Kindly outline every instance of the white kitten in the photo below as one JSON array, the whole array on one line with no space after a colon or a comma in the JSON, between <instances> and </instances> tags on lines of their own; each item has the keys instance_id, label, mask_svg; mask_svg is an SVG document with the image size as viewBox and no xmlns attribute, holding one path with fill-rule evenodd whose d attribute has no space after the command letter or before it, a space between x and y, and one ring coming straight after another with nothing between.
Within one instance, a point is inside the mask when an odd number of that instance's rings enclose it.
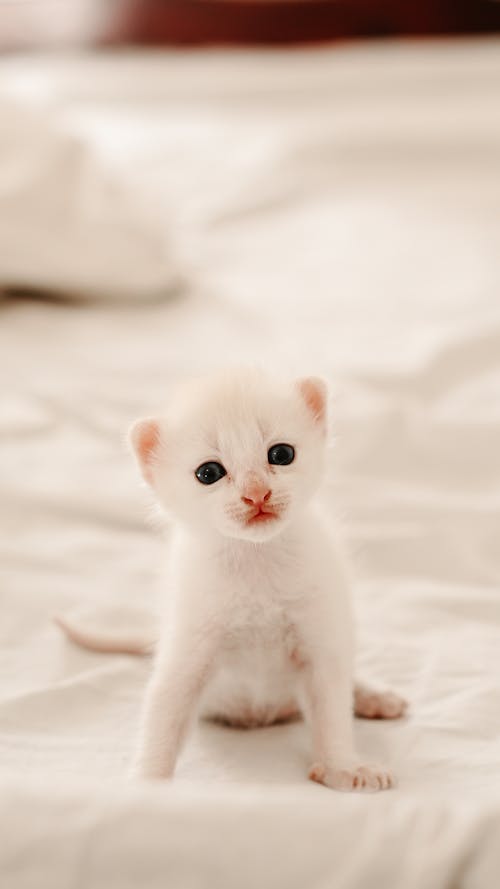
<instances>
[{"instance_id":1,"label":"white kitten","mask_svg":"<svg viewBox=\"0 0 500 889\"><path fill-rule=\"evenodd\" d=\"M196 714L243 727L267 725L303 714L311 726L313 755L310 778L340 790L375 790L389 788L394 782L389 770L360 762L353 743L353 694L356 714L369 717L397 717L404 712L405 702L393 693L353 685L353 637L346 566L338 540L314 500L324 475L327 440L326 386L313 377L287 385L253 370L215 377L183 387L162 417L137 421L131 431L131 441L143 475L166 512L175 520L168 558L165 610L153 672L145 697L134 774L144 778L168 778L173 774L178 754L190 724ZM79 643L104 650L121 648L115 640L78 633L63 619L60 623ZM138 652L148 646L139 635L135 644L129 633L121 647Z\"/></svg>"}]
</instances>

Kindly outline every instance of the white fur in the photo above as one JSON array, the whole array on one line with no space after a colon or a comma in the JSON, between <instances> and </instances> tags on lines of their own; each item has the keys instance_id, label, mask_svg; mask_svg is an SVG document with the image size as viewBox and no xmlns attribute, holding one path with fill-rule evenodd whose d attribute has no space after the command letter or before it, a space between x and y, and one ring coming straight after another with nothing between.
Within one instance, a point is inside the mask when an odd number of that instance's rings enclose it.
<instances>
[{"instance_id":1,"label":"white fur","mask_svg":"<svg viewBox=\"0 0 500 889\"><path fill-rule=\"evenodd\" d=\"M195 382L181 390L162 417L136 422L130 436L142 471L162 507L175 521L168 557L168 577L165 589L166 607L152 676L146 693L133 772L142 778L168 778L173 774L178 754L192 719L199 714L237 725L252 726L289 718L300 709L311 726L313 754L312 778L334 788L376 790L391 786L393 780L388 770L360 763L353 746L353 639L348 577L340 544L314 499L323 478L327 441L325 385L315 378L286 384L251 370ZM392 710L387 698L360 686L356 691L356 708L365 715L400 716L405 703L392 694ZM196 467L209 459L222 463L228 474L211 486L202 485L195 476ZM289 466L270 466L267 459L268 447L281 442L293 445L297 456ZM270 490L266 503L278 511L278 518L246 525L254 506Z\"/></svg>"}]
</instances>

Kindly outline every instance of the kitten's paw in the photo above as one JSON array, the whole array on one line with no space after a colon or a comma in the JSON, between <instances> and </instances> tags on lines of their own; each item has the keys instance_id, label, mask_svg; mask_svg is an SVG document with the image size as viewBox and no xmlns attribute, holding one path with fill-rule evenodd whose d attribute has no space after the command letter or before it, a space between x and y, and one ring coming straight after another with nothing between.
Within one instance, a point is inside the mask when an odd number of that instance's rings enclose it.
<instances>
[{"instance_id":1,"label":"kitten's paw","mask_svg":"<svg viewBox=\"0 0 500 889\"><path fill-rule=\"evenodd\" d=\"M354 711L356 716L369 719L394 719L402 717L405 713L408 705L406 700L394 692L386 690L380 691L363 686L356 686L354 690Z\"/></svg>"},{"instance_id":2,"label":"kitten's paw","mask_svg":"<svg viewBox=\"0 0 500 889\"><path fill-rule=\"evenodd\" d=\"M390 770L377 766L349 765L345 767L327 767L320 763L314 763L309 773L309 778L314 781L336 790L347 792L375 792L392 788L396 783L395 779Z\"/></svg>"}]
</instances>

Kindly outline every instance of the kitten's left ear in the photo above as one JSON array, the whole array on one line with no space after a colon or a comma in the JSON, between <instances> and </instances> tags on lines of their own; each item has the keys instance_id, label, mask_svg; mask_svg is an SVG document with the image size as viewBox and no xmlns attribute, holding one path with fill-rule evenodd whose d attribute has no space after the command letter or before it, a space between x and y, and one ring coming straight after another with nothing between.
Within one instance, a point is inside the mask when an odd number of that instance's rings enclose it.
<instances>
[{"instance_id":1,"label":"kitten's left ear","mask_svg":"<svg viewBox=\"0 0 500 889\"><path fill-rule=\"evenodd\" d=\"M315 377L308 377L297 380L295 384L299 391L315 422L326 429L327 409L327 402L328 396L326 383L321 378Z\"/></svg>"}]
</instances>

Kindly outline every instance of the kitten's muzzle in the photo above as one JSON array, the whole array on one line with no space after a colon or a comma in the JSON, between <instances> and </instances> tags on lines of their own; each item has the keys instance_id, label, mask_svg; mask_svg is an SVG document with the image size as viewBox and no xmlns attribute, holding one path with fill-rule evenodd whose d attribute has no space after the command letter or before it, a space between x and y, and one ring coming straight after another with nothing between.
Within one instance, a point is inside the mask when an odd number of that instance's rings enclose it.
<instances>
[{"instance_id":1,"label":"kitten's muzzle","mask_svg":"<svg viewBox=\"0 0 500 889\"><path fill-rule=\"evenodd\" d=\"M264 522L277 518L276 512L269 502L273 492L261 483L254 483L245 490L245 494L241 498L242 502L246 504L248 507L252 507L252 512L246 515L245 521L247 525Z\"/></svg>"}]
</instances>

